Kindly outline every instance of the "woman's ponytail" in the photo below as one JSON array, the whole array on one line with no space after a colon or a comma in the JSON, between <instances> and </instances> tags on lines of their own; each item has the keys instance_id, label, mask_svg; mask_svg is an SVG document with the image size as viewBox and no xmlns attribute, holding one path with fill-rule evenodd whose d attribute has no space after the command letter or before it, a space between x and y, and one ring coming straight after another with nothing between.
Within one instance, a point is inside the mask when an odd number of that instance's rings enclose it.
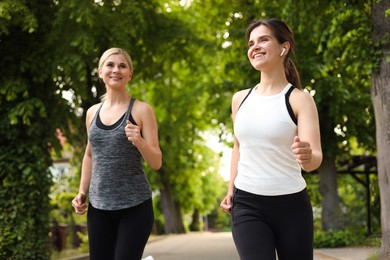
<instances>
[{"instance_id":1,"label":"woman's ponytail","mask_svg":"<svg viewBox=\"0 0 390 260\"><path fill-rule=\"evenodd\" d=\"M284 63L285 69L285 74L288 81L289 82L295 87L299 89L302 89L301 81L300 80L300 76L298 71L293 61L288 57L287 56Z\"/></svg>"}]
</instances>

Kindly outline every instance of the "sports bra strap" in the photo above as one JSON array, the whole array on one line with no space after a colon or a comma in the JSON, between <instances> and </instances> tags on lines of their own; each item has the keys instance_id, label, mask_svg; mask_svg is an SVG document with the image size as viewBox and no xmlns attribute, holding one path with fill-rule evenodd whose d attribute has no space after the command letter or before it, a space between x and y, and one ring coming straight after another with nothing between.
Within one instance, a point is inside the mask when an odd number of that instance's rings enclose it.
<instances>
[{"instance_id":1,"label":"sports bra strap","mask_svg":"<svg viewBox=\"0 0 390 260\"><path fill-rule=\"evenodd\" d=\"M247 94L241 102L237 110L238 111L241 106L250 94L252 92L253 88L251 88L248 92Z\"/></svg>"},{"instance_id":2,"label":"sports bra strap","mask_svg":"<svg viewBox=\"0 0 390 260\"><path fill-rule=\"evenodd\" d=\"M291 86L289 90L286 92L285 97L285 101L287 109L291 118L297 126L297 123L298 125L297 119L294 113L290 103L289 100L289 98L291 94L295 87L293 86Z\"/></svg>"}]
</instances>

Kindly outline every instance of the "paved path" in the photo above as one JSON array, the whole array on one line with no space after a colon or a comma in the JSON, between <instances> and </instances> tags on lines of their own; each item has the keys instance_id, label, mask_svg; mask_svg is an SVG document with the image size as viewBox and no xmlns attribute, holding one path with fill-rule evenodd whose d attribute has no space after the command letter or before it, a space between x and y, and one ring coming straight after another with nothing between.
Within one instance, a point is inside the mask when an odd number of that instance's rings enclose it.
<instances>
[{"instance_id":1,"label":"paved path","mask_svg":"<svg viewBox=\"0 0 390 260\"><path fill-rule=\"evenodd\" d=\"M144 252L144 257L151 255L156 260L213 260L239 260L232 238L231 233L225 232L212 233L208 232L196 233L191 233L176 235L169 235L155 238L155 241L151 240L147 245Z\"/></svg>"},{"instance_id":2,"label":"paved path","mask_svg":"<svg viewBox=\"0 0 390 260\"><path fill-rule=\"evenodd\" d=\"M143 257L153 256L154 260L239 260L239 258L230 232L220 232L216 233L206 232L194 232L196 233L191 233L175 235L151 236L147 245L146 246ZM352 248L316 249L314 252L314 260L366 260L378 250L377 248L363 247L359 247L357 248ZM67 260L89 260L88 254L80 256L66 259Z\"/></svg>"},{"instance_id":3,"label":"paved path","mask_svg":"<svg viewBox=\"0 0 390 260\"><path fill-rule=\"evenodd\" d=\"M329 258L323 258L325 260L325 259L346 260L366 260L370 258L370 256L372 256L379 251L379 249L374 247L349 247L345 248L338 248L316 249L315 251L315 255L320 256L325 256Z\"/></svg>"},{"instance_id":4,"label":"paved path","mask_svg":"<svg viewBox=\"0 0 390 260\"><path fill-rule=\"evenodd\" d=\"M144 257L151 255L156 260L225 260L239 260L232 237L230 232L219 232L217 233L205 232L199 233L189 233L185 234L151 237L144 251ZM314 260L367 260L369 256L375 252L376 248L341 248L337 249L316 249L314 255Z\"/></svg>"}]
</instances>

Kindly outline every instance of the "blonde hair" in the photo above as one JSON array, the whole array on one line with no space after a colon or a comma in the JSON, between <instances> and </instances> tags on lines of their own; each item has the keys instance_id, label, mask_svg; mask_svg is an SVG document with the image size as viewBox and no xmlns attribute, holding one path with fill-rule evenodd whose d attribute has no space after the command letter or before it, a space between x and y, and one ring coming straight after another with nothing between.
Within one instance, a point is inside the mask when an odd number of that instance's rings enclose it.
<instances>
[{"instance_id":1,"label":"blonde hair","mask_svg":"<svg viewBox=\"0 0 390 260\"><path fill-rule=\"evenodd\" d=\"M99 60L98 67L100 69L103 67L104 63L108 58L108 57L112 55L116 55L120 54L124 56L126 60L131 71L133 71L133 65L132 60L130 56L124 49L118 48L109 48L111 49L107 49L101 56ZM99 98L103 101L105 100L106 96L106 94L104 94Z\"/></svg>"},{"instance_id":2,"label":"blonde hair","mask_svg":"<svg viewBox=\"0 0 390 260\"><path fill-rule=\"evenodd\" d=\"M133 65L132 60L130 56L124 49L118 48L110 48L104 52L99 60L99 63L98 68L100 69L109 56L114 55L120 54L124 56L127 61L131 71L133 71Z\"/></svg>"}]
</instances>

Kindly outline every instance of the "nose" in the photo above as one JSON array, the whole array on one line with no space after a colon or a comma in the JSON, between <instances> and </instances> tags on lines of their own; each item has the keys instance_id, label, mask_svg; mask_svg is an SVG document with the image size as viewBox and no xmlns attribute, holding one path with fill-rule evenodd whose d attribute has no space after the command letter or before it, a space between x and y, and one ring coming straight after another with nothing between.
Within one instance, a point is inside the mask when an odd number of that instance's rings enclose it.
<instances>
[{"instance_id":1,"label":"nose","mask_svg":"<svg viewBox=\"0 0 390 260\"><path fill-rule=\"evenodd\" d=\"M261 49L260 48L259 44L255 43L253 46L253 50L257 51L257 50Z\"/></svg>"}]
</instances>

